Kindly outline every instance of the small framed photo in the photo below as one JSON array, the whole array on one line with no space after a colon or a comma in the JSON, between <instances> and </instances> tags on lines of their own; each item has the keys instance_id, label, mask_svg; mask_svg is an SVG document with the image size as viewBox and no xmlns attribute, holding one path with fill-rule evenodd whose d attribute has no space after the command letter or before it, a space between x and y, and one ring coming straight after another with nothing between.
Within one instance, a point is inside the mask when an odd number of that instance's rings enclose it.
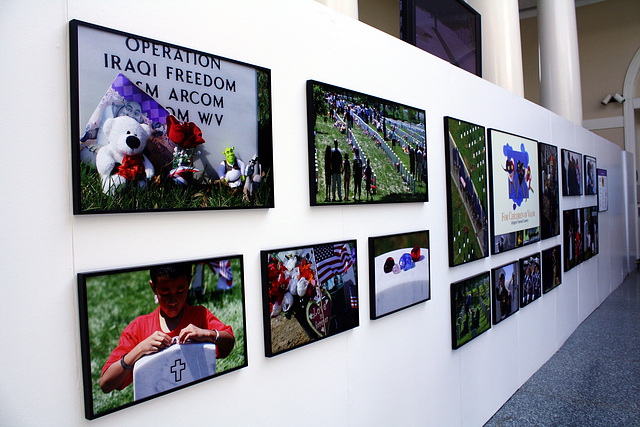
<instances>
[{"instance_id":1,"label":"small framed photo","mask_svg":"<svg viewBox=\"0 0 640 427\"><path fill-rule=\"evenodd\" d=\"M370 316L371 320L379 318L430 299L430 257L429 230L369 238Z\"/></svg>"},{"instance_id":2,"label":"small framed photo","mask_svg":"<svg viewBox=\"0 0 640 427\"><path fill-rule=\"evenodd\" d=\"M608 210L608 182L607 169L597 169L598 188L597 192L598 198L598 209L600 212Z\"/></svg>"},{"instance_id":3,"label":"small framed photo","mask_svg":"<svg viewBox=\"0 0 640 427\"><path fill-rule=\"evenodd\" d=\"M491 328L491 297L489 272L488 271L452 284L451 285L451 304L452 346L454 350L465 344Z\"/></svg>"},{"instance_id":4,"label":"small framed photo","mask_svg":"<svg viewBox=\"0 0 640 427\"><path fill-rule=\"evenodd\" d=\"M491 197L492 215L492 237L491 252L495 254L536 242L540 240L540 225L539 178L538 143L534 140L493 129L489 129L490 184L492 191Z\"/></svg>"},{"instance_id":5,"label":"small framed photo","mask_svg":"<svg viewBox=\"0 0 640 427\"><path fill-rule=\"evenodd\" d=\"M247 366L246 328L244 294L243 259L241 254L222 258L212 258L164 264L78 274L78 285L83 378L86 419L92 419Z\"/></svg>"},{"instance_id":6,"label":"small framed photo","mask_svg":"<svg viewBox=\"0 0 640 427\"><path fill-rule=\"evenodd\" d=\"M561 268L561 245L558 245L542 251L542 287L545 294L552 290L561 284L562 273Z\"/></svg>"},{"instance_id":7,"label":"small framed photo","mask_svg":"<svg viewBox=\"0 0 640 427\"><path fill-rule=\"evenodd\" d=\"M597 160L595 157L584 155L584 173L585 191L585 195L597 195L598 186L597 181Z\"/></svg>"},{"instance_id":8,"label":"small framed photo","mask_svg":"<svg viewBox=\"0 0 640 427\"><path fill-rule=\"evenodd\" d=\"M70 38L71 122L74 214L260 208L269 208L274 206L272 165L271 70L188 48L79 21L73 20L69 22Z\"/></svg>"},{"instance_id":9,"label":"small framed photo","mask_svg":"<svg viewBox=\"0 0 640 427\"><path fill-rule=\"evenodd\" d=\"M582 166L582 154L577 153L566 149L562 149L562 156L563 196L575 196L582 195L583 191L582 177L583 175L580 169Z\"/></svg>"},{"instance_id":10,"label":"small framed photo","mask_svg":"<svg viewBox=\"0 0 640 427\"><path fill-rule=\"evenodd\" d=\"M564 266L564 271L566 272L578 265L583 261L584 248L583 237L584 230L583 225L583 213L582 209L563 210L563 230Z\"/></svg>"},{"instance_id":11,"label":"small framed photo","mask_svg":"<svg viewBox=\"0 0 640 427\"><path fill-rule=\"evenodd\" d=\"M588 207L582 208L583 224L583 260L585 261L599 253L598 224L598 210L597 206Z\"/></svg>"},{"instance_id":12,"label":"small framed photo","mask_svg":"<svg viewBox=\"0 0 640 427\"><path fill-rule=\"evenodd\" d=\"M519 310L519 291L520 287L519 282L520 278L519 271L519 261L515 261L508 264L492 269L491 273L493 289L493 298L492 302L493 310L493 324L499 323Z\"/></svg>"},{"instance_id":13,"label":"small framed photo","mask_svg":"<svg viewBox=\"0 0 640 427\"><path fill-rule=\"evenodd\" d=\"M540 176L540 202L541 224L541 239L551 238L560 234L560 217L558 176L559 178L558 163L558 151L557 147L545 143L539 142Z\"/></svg>"},{"instance_id":14,"label":"small framed photo","mask_svg":"<svg viewBox=\"0 0 640 427\"><path fill-rule=\"evenodd\" d=\"M309 80L307 84L310 205L348 205L370 203L428 202L427 163L427 140L425 111L420 109L331 85Z\"/></svg>"},{"instance_id":15,"label":"small framed photo","mask_svg":"<svg viewBox=\"0 0 640 427\"><path fill-rule=\"evenodd\" d=\"M541 264L540 253L536 253L519 260L520 278L520 307L524 307L535 300L541 297L542 293L541 276Z\"/></svg>"},{"instance_id":16,"label":"small framed photo","mask_svg":"<svg viewBox=\"0 0 640 427\"><path fill-rule=\"evenodd\" d=\"M263 315L265 335L265 353L268 358L282 353L354 328L359 325L359 314L356 247L356 239L330 243L281 249L261 251L263 302Z\"/></svg>"},{"instance_id":17,"label":"small framed photo","mask_svg":"<svg viewBox=\"0 0 640 427\"><path fill-rule=\"evenodd\" d=\"M488 176L487 172L485 131L484 127L449 117L444 117L445 136L446 181L449 251L449 266L456 266L489 256L488 209Z\"/></svg>"}]
</instances>

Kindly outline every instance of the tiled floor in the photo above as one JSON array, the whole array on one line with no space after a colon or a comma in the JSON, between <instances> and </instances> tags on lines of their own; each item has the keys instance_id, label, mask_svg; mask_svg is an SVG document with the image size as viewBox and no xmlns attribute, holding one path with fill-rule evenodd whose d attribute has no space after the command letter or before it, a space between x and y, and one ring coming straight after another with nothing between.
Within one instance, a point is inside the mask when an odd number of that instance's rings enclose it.
<instances>
[{"instance_id":1,"label":"tiled floor","mask_svg":"<svg viewBox=\"0 0 640 427\"><path fill-rule=\"evenodd\" d=\"M576 330L550 360L544 365L519 389L484 426L640 426L640 274L635 270L625 280Z\"/></svg>"}]
</instances>

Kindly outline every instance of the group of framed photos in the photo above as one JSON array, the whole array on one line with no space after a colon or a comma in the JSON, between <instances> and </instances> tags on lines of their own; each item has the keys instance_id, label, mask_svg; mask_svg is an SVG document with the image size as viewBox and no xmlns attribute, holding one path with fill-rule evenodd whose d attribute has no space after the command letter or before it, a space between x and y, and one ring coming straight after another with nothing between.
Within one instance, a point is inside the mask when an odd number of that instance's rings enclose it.
<instances>
[{"instance_id":1,"label":"group of framed photos","mask_svg":"<svg viewBox=\"0 0 640 427\"><path fill-rule=\"evenodd\" d=\"M274 208L273 152L270 70L163 42L74 20L70 22L72 167L74 214L118 213L263 208ZM77 274L86 418L91 419L247 366L245 290L243 255L218 257ZM558 148L516 135L445 116L449 261L451 268L560 234ZM424 110L309 79L307 89L310 206L418 202L428 202L426 114ZM265 355L269 358L359 326L357 240L347 240L260 251ZM450 285L453 347L458 348L560 284L560 245ZM368 238L370 319L378 319L431 299L430 233L427 229ZM564 271L598 253L596 207L565 211ZM596 192L596 159L584 156L584 178L580 175L581 155L563 149L563 195L573 195Z\"/></svg>"},{"instance_id":2,"label":"group of framed photos","mask_svg":"<svg viewBox=\"0 0 640 427\"><path fill-rule=\"evenodd\" d=\"M495 129L486 130L482 126L450 117L444 117L449 253L449 265L453 267L553 237L560 235L559 168L558 147ZM598 206L563 211L564 232L563 241L564 250L558 245L460 281L451 284L451 315L452 346L455 350L559 285L561 281L561 263L564 258L564 272L598 253ZM606 182L606 172L597 168L595 158L568 150L562 148L562 190L564 196L596 195Z\"/></svg>"}]
</instances>

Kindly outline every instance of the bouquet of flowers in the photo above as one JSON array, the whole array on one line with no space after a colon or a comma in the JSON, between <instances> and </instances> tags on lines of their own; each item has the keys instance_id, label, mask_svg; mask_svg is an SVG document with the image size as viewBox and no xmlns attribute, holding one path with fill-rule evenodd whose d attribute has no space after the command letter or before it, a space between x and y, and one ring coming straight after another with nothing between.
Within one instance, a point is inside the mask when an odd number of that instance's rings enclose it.
<instances>
[{"instance_id":1,"label":"bouquet of flowers","mask_svg":"<svg viewBox=\"0 0 640 427\"><path fill-rule=\"evenodd\" d=\"M169 115L166 120L167 128L167 137L176 144L173 154L172 168L167 176L172 179L180 185L188 185L194 174L200 171L193 166L193 157L201 153L195 148L206 141L202 137L202 131L192 122L179 122L173 115Z\"/></svg>"},{"instance_id":2,"label":"bouquet of flowers","mask_svg":"<svg viewBox=\"0 0 640 427\"><path fill-rule=\"evenodd\" d=\"M274 255L270 255L268 266L270 315L276 317L283 313L288 317L294 314L297 309L305 306L308 301L312 299L320 300L323 295L323 289L316 277L312 264L308 258L293 254L282 255L284 259L283 261Z\"/></svg>"}]
</instances>

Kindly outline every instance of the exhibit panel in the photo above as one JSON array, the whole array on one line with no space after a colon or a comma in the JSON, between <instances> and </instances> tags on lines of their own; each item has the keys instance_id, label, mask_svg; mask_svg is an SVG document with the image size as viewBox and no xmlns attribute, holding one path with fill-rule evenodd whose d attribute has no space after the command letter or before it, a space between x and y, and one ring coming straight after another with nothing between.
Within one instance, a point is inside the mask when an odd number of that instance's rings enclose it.
<instances>
[{"instance_id":1,"label":"exhibit panel","mask_svg":"<svg viewBox=\"0 0 640 427\"><path fill-rule=\"evenodd\" d=\"M124 1L60 0L34 6L25 2L12 2L0 33L4 38L3 59L16 83L6 86L7 106L2 106L3 122L18 144L29 148L28 176L20 185L5 185L5 251L2 263L9 300L0 317L9 330L41 330L43 323L54 325L57 333L40 336L36 351L32 340L21 337L12 342L15 351L0 354L3 371L1 424L43 424L57 419L73 425L85 424L79 308L83 297L77 291L76 273L108 271L180 260L216 259L238 253L243 261L246 367L102 417L105 422L131 425L147 423L156 413L163 413L163 422L197 424L211 419L214 406L216 424L281 425L281 409L289 420L309 420L310 424L353 425L409 425L418 420L427 425L482 425L567 338L596 304L622 281L636 252L613 242L626 241L627 217L635 202L626 203L633 159L614 146L552 113L425 52L310 0L211 2L188 0L169 12L150 0ZM273 208L257 209L119 213L115 215L73 215L70 112L69 21L74 19L263 67L271 71L271 118L273 141ZM597 158L597 167L608 170L609 210L598 215L601 243L598 255L563 273L561 285L453 351L450 284L562 244L562 225L558 236L449 268L445 178L444 116L456 118ZM352 206L310 206L306 81L321 81L426 111L429 183L428 202ZM271 248L289 248L350 240L358 250L358 326L269 359L265 355L260 252ZM366 311L370 304L367 242L370 237L400 234L429 229L429 299L372 321ZM595 205L583 196L560 197L561 212ZM330 403L320 415L310 411L321 390L330 390ZM7 176L25 176L24 162L8 162ZM39 120L16 120L15 111L27 111ZM593 277L606 278L607 286L595 284ZM494 361L504 358L511 362L506 367ZM273 396L285 396L286 403L274 401ZM393 60L379 61L382 51Z\"/></svg>"}]
</instances>

